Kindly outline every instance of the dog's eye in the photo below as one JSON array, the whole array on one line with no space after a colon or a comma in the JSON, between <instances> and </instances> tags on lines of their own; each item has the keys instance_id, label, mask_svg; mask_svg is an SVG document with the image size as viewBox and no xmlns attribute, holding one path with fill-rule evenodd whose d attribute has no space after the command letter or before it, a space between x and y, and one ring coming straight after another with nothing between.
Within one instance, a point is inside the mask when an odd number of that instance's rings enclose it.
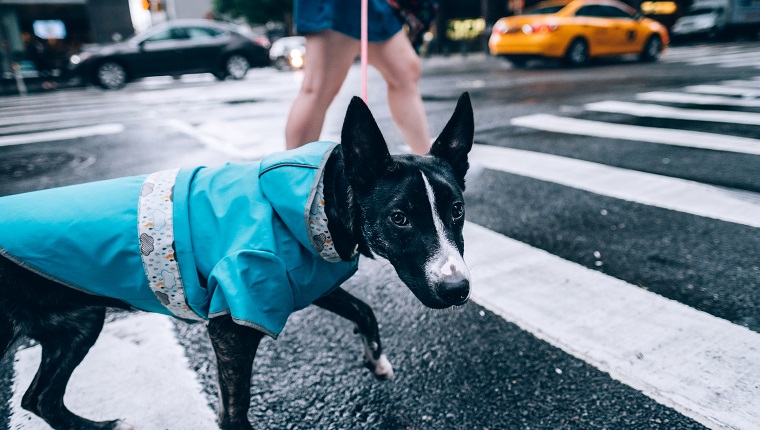
<instances>
[{"instance_id":1,"label":"dog's eye","mask_svg":"<svg viewBox=\"0 0 760 430\"><path fill-rule=\"evenodd\" d=\"M464 215L464 206L462 203L456 202L458 203L454 203L452 210L452 215L454 219L459 219L463 217Z\"/></svg>"},{"instance_id":2,"label":"dog's eye","mask_svg":"<svg viewBox=\"0 0 760 430\"><path fill-rule=\"evenodd\" d=\"M406 216L401 212L396 212L392 213L390 218L393 223L399 226L405 226L409 224L409 222Z\"/></svg>"}]
</instances>

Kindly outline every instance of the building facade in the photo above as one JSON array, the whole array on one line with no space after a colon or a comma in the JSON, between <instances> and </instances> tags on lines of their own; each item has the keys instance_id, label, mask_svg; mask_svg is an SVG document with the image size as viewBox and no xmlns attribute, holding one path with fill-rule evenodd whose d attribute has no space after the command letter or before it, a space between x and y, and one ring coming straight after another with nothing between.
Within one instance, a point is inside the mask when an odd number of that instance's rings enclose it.
<instances>
[{"instance_id":1,"label":"building facade","mask_svg":"<svg viewBox=\"0 0 760 430\"><path fill-rule=\"evenodd\" d=\"M31 54L30 42L34 39L45 47L41 54L51 69L63 69L70 55L76 52L83 44L94 43L105 43L131 36L135 31L130 11L129 0L0 0L0 77L7 78L12 77L12 64L20 64L22 71L36 69L35 62L30 60Z\"/></svg>"}]
</instances>

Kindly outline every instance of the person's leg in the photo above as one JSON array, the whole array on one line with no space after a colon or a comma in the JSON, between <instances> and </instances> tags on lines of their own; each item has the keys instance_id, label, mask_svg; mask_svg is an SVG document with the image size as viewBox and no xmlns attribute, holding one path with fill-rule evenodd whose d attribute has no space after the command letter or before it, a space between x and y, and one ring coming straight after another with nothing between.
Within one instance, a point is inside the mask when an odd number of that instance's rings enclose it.
<instances>
[{"instance_id":1,"label":"person's leg","mask_svg":"<svg viewBox=\"0 0 760 430\"><path fill-rule=\"evenodd\" d=\"M326 30L306 36L306 54L304 68L304 77L301 89L293 103L286 126L286 149L292 149L319 139L327 110L341 86L353 61L358 53L360 48L359 41L337 32Z\"/></svg>"},{"instance_id":2,"label":"person's leg","mask_svg":"<svg viewBox=\"0 0 760 430\"><path fill-rule=\"evenodd\" d=\"M406 143L411 147L413 152L420 155L425 154L429 151L431 145L429 128L418 85L420 74L420 61L405 33L401 31L389 39L383 42L369 44L368 60L382 75L387 83L389 107L394 120L399 128Z\"/></svg>"}]
</instances>

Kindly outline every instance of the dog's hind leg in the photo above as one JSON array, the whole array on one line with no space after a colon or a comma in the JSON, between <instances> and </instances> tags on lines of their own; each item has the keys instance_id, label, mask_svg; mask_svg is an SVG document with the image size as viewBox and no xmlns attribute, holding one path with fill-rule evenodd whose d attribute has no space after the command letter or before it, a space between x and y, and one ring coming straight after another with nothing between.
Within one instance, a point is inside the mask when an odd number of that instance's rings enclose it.
<instances>
[{"instance_id":1,"label":"dog's hind leg","mask_svg":"<svg viewBox=\"0 0 760 430\"><path fill-rule=\"evenodd\" d=\"M349 320L357 325L355 332L361 334L364 349L365 365L377 379L392 379L394 375L392 367L382 350L376 318L370 306L341 288L337 288L329 294L317 299L314 304Z\"/></svg>"},{"instance_id":2,"label":"dog's hind leg","mask_svg":"<svg viewBox=\"0 0 760 430\"><path fill-rule=\"evenodd\" d=\"M260 341L264 335L261 331L235 323L229 314L209 319L208 332L217 360L218 381L220 394L219 417L219 425L222 430L252 430L253 428L248 420L248 411L250 407L250 387L253 361Z\"/></svg>"},{"instance_id":3,"label":"dog's hind leg","mask_svg":"<svg viewBox=\"0 0 760 430\"><path fill-rule=\"evenodd\" d=\"M132 427L118 420L102 422L94 422L78 416L67 409L63 401L65 390L72 373L81 362L98 337L104 323L105 307L90 307L60 312L51 312L48 318L40 319L30 328L29 336L39 341L42 348L41 364L29 388L22 398L22 407L44 419L53 429L86 430L104 429L123 430L132 429Z\"/></svg>"}]
</instances>

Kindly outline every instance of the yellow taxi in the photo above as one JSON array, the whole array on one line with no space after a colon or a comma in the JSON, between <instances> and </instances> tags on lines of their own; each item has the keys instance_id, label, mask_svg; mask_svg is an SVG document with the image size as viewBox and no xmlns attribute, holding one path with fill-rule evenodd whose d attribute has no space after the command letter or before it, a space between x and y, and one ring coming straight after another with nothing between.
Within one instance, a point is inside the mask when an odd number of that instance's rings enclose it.
<instances>
[{"instance_id":1,"label":"yellow taxi","mask_svg":"<svg viewBox=\"0 0 760 430\"><path fill-rule=\"evenodd\" d=\"M505 57L517 67L524 66L528 60L536 58L561 58L569 66L579 66L585 64L592 57L637 54L642 61L656 61L669 41L667 29L656 21L643 17L635 10L617 0L574 0L569 1L550 1L541 3L524 14L500 19L495 24L489 40L489 47L491 54Z\"/></svg>"}]
</instances>

